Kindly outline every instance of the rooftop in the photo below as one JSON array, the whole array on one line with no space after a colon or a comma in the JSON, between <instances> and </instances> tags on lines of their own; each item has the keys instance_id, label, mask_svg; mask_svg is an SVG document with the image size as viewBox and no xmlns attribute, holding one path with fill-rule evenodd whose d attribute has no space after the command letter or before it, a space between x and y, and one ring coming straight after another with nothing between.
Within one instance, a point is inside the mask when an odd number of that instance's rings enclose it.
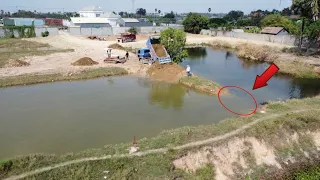
<instances>
[{"instance_id":1,"label":"rooftop","mask_svg":"<svg viewBox=\"0 0 320 180\"><path fill-rule=\"evenodd\" d=\"M276 35L277 34L285 28L282 27L266 27L262 29L261 33L264 34L271 34Z\"/></svg>"},{"instance_id":2,"label":"rooftop","mask_svg":"<svg viewBox=\"0 0 320 180\"><path fill-rule=\"evenodd\" d=\"M81 11L102 11L102 9L100 7L96 6L87 6L89 7L85 7L80 10Z\"/></svg>"},{"instance_id":3,"label":"rooftop","mask_svg":"<svg viewBox=\"0 0 320 180\"><path fill-rule=\"evenodd\" d=\"M116 14L112 12L106 12L99 17L104 18L121 18L121 16Z\"/></svg>"},{"instance_id":4,"label":"rooftop","mask_svg":"<svg viewBox=\"0 0 320 180\"><path fill-rule=\"evenodd\" d=\"M81 23L79 24L84 23L98 23L101 24L99 23L103 24L101 23L105 24L103 23L108 24L109 22L110 21L106 18L94 18L78 17L71 17L72 24L73 23Z\"/></svg>"},{"instance_id":5,"label":"rooftop","mask_svg":"<svg viewBox=\"0 0 320 180\"><path fill-rule=\"evenodd\" d=\"M132 18L122 18L124 22L139 22L139 20Z\"/></svg>"}]
</instances>

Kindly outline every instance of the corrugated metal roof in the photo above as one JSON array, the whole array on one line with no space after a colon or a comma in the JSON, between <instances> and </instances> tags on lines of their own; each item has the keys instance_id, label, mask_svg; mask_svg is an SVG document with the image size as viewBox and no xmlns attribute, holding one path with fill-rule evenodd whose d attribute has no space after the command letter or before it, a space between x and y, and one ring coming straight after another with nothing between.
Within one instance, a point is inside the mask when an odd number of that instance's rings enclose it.
<instances>
[{"instance_id":1,"label":"corrugated metal roof","mask_svg":"<svg viewBox=\"0 0 320 180\"><path fill-rule=\"evenodd\" d=\"M264 34L271 34L276 35L277 34L285 28L282 27L266 27L262 29L261 33Z\"/></svg>"},{"instance_id":2,"label":"corrugated metal roof","mask_svg":"<svg viewBox=\"0 0 320 180\"><path fill-rule=\"evenodd\" d=\"M105 13L100 16L102 18L119 18L122 16L112 13L114 12L103 12Z\"/></svg>"},{"instance_id":3,"label":"corrugated metal roof","mask_svg":"<svg viewBox=\"0 0 320 180\"><path fill-rule=\"evenodd\" d=\"M132 18L122 18L124 22L128 23L131 22L137 22L138 24L139 20Z\"/></svg>"},{"instance_id":4,"label":"corrugated metal roof","mask_svg":"<svg viewBox=\"0 0 320 180\"><path fill-rule=\"evenodd\" d=\"M102 11L102 9L100 7L96 6L87 6L89 7L85 7L80 10L81 11Z\"/></svg>"},{"instance_id":5,"label":"corrugated metal roof","mask_svg":"<svg viewBox=\"0 0 320 180\"><path fill-rule=\"evenodd\" d=\"M110 21L106 18L93 18L77 17L71 17L72 24L73 23L104 23L108 24L109 22Z\"/></svg>"}]
</instances>

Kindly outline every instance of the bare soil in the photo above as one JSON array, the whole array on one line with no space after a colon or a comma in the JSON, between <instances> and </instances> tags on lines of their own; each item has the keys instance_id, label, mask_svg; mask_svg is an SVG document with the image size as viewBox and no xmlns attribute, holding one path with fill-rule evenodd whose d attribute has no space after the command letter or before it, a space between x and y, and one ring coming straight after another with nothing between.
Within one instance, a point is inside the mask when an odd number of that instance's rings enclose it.
<instances>
[{"instance_id":1,"label":"bare soil","mask_svg":"<svg viewBox=\"0 0 320 180\"><path fill-rule=\"evenodd\" d=\"M184 68L179 65L174 63L160 64L157 62L156 62L148 69L147 74L153 79L163 81L176 83L179 82L180 78L184 76L185 75L185 71Z\"/></svg>"},{"instance_id":2,"label":"bare soil","mask_svg":"<svg viewBox=\"0 0 320 180\"><path fill-rule=\"evenodd\" d=\"M6 68L15 67L20 67L29 66L30 64L30 63L20 60L18 60L10 59L4 67Z\"/></svg>"},{"instance_id":3,"label":"bare soil","mask_svg":"<svg viewBox=\"0 0 320 180\"><path fill-rule=\"evenodd\" d=\"M163 45L159 44L152 44L153 48L154 48L155 52L158 56L159 57L166 57L167 55L167 54Z\"/></svg>"},{"instance_id":4,"label":"bare soil","mask_svg":"<svg viewBox=\"0 0 320 180\"><path fill-rule=\"evenodd\" d=\"M72 63L70 63L74 66L90 66L95 65L100 63L97 62L92 60L92 59L88 57L84 57L82 58L81 58L78 60Z\"/></svg>"}]
</instances>

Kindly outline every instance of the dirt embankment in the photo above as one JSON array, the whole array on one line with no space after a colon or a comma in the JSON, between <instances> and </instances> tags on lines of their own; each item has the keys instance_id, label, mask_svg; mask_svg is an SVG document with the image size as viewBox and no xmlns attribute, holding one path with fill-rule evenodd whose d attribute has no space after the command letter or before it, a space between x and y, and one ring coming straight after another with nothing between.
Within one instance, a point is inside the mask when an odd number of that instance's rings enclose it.
<instances>
[{"instance_id":1,"label":"dirt embankment","mask_svg":"<svg viewBox=\"0 0 320 180\"><path fill-rule=\"evenodd\" d=\"M147 74L149 77L155 80L163 81L171 83L179 83L185 86L193 89L199 92L208 93L206 94L213 95L217 95L219 90L221 86L218 84L209 80L193 74L191 77L187 77L185 70L182 66L179 65L174 63L160 64L156 62L148 69ZM222 94L224 94L228 91L223 91Z\"/></svg>"},{"instance_id":2,"label":"dirt embankment","mask_svg":"<svg viewBox=\"0 0 320 180\"><path fill-rule=\"evenodd\" d=\"M172 83L178 83L180 79L181 78L185 75L185 71L183 67L177 64L173 63L160 64L157 62L156 62L148 69L147 73L150 78L157 80L164 81Z\"/></svg>"}]
</instances>

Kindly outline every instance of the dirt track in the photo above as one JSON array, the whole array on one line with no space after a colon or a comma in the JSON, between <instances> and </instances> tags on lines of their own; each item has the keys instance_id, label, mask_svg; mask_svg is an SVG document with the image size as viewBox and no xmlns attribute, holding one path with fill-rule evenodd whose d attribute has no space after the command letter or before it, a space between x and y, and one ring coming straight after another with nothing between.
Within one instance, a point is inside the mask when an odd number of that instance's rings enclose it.
<instances>
[{"instance_id":1,"label":"dirt track","mask_svg":"<svg viewBox=\"0 0 320 180\"><path fill-rule=\"evenodd\" d=\"M28 177L29 176L41 173L62 167L83 162L100 160L116 158L130 157L139 156L144 156L150 154L160 153L164 153L168 151L169 149L170 148L159 148L161 149L156 149L148 150L143 152L139 152L134 154L130 154L110 155L98 157L92 157L79 159L66 162L42 168L40 168L36 170L24 173L20 175L14 176L4 179L5 180L16 180ZM239 128L238 129L217 137L211 138L204 140L192 142L184 145L178 146L171 148L172 149L176 150L205 145L223 140L227 139L236 135L248 129L254 125L262 121L277 117L283 116L288 114L289 113L298 113L311 110L320 110L318 109L305 109L301 110L289 111L279 114L273 114L267 115L261 118L257 119L250 123Z\"/></svg>"}]
</instances>

